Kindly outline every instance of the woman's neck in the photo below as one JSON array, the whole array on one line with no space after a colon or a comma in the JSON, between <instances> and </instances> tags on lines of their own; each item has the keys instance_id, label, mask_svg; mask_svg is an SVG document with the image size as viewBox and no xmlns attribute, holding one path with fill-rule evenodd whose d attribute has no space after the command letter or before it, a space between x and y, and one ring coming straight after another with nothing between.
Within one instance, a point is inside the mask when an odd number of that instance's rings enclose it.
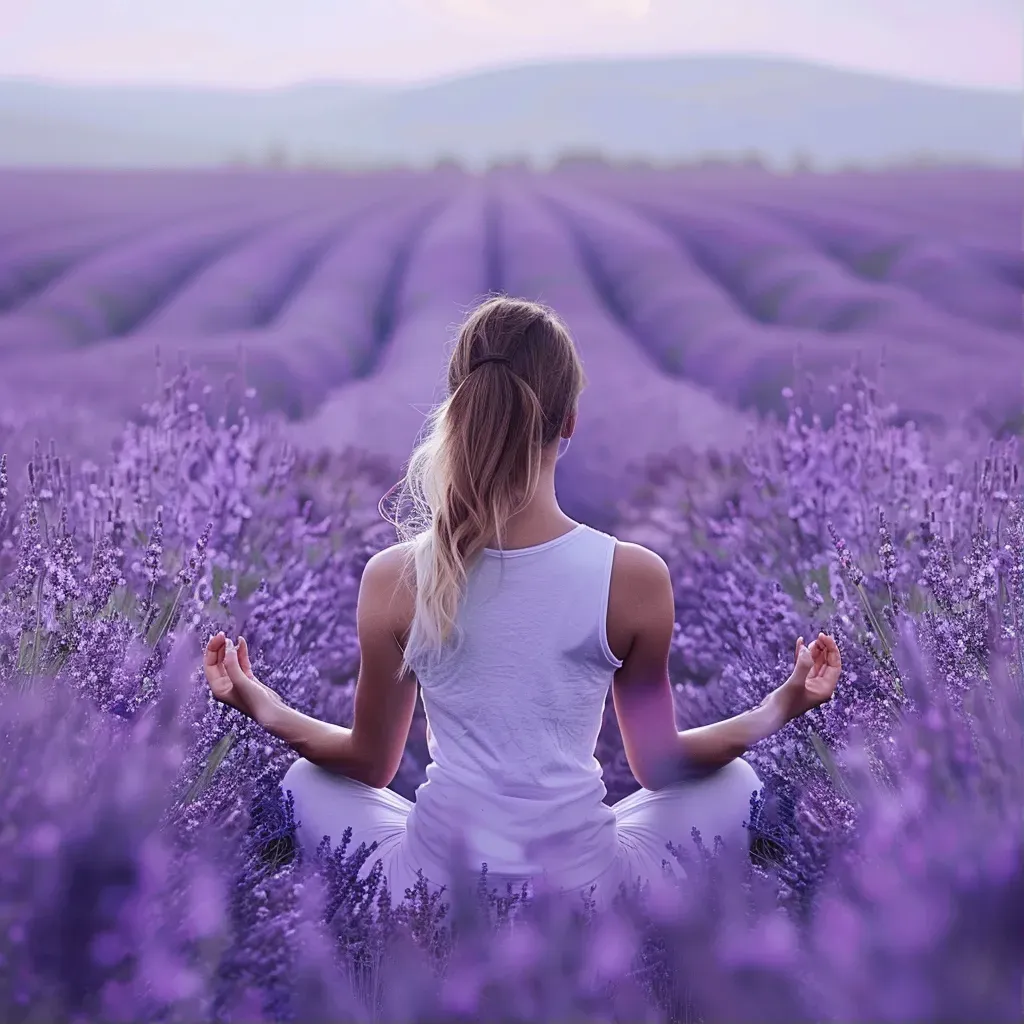
<instances>
[{"instance_id":1,"label":"woman's neck","mask_svg":"<svg viewBox=\"0 0 1024 1024\"><path fill-rule=\"evenodd\" d=\"M578 524L562 511L556 499L553 468L548 472L543 472L536 492L525 506L508 519L505 526L502 546L507 549L530 547L547 542L574 528ZM496 538L490 537L486 546L492 548L497 547Z\"/></svg>"}]
</instances>

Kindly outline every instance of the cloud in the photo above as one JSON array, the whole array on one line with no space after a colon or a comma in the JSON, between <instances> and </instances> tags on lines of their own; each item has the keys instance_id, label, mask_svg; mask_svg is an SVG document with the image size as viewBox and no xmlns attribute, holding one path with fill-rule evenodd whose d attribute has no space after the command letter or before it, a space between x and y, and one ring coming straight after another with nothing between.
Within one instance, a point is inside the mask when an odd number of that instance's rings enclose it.
<instances>
[{"instance_id":1,"label":"cloud","mask_svg":"<svg viewBox=\"0 0 1024 1024\"><path fill-rule=\"evenodd\" d=\"M0 38L11 35L25 23L32 12L32 0L0 0Z\"/></svg>"},{"instance_id":2,"label":"cloud","mask_svg":"<svg viewBox=\"0 0 1024 1024\"><path fill-rule=\"evenodd\" d=\"M618 14L630 19L642 20L650 14L652 6L651 0L591 0L589 6L600 12L607 12L613 14Z\"/></svg>"},{"instance_id":3,"label":"cloud","mask_svg":"<svg viewBox=\"0 0 1024 1024\"><path fill-rule=\"evenodd\" d=\"M550 0L411 0L421 10L443 13L479 22L524 28L529 25L533 30L545 31L555 23L562 25L573 22L579 24L582 19L644 20L652 11L652 0L559 0L556 8Z\"/></svg>"},{"instance_id":4,"label":"cloud","mask_svg":"<svg viewBox=\"0 0 1024 1024\"><path fill-rule=\"evenodd\" d=\"M331 78L418 82L486 68L538 61L589 56L738 52L761 52L946 82L1021 89L1019 0L289 0L85 0L0 0L0 74L99 80L166 81L261 86Z\"/></svg>"}]
</instances>

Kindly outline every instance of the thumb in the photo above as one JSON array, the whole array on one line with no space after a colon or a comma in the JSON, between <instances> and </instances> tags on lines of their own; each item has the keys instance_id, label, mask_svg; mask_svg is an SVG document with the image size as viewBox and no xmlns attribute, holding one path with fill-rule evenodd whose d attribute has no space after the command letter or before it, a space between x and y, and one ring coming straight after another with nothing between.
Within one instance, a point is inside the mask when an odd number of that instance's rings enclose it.
<instances>
[{"instance_id":1,"label":"thumb","mask_svg":"<svg viewBox=\"0 0 1024 1024\"><path fill-rule=\"evenodd\" d=\"M794 676L801 680L805 679L809 672L813 666L813 658L811 650L801 642L798 649L796 661L794 669Z\"/></svg>"}]
</instances>

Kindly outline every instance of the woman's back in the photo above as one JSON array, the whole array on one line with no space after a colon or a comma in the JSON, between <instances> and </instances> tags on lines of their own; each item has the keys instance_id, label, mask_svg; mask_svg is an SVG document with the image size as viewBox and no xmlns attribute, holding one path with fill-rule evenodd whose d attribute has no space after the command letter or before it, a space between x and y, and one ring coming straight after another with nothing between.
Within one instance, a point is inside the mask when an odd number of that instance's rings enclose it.
<instances>
[{"instance_id":1,"label":"woman's back","mask_svg":"<svg viewBox=\"0 0 1024 1024\"><path fill-rule=\"evenodd\" d=\"M486 548L471 566L457 621L459 638L440 655L416 666L430 729L431 762L408 823L410 853L427 868L449 864L453 843L464 842L470 863L486 862L492 876L522 878L546 874L563 886L583 885L605 870L615 857L615 818L604 802L605 788L594 752L607 696L619 662L608 646L606 623L615 538L580 524L545 544L499 552Z\"/></svg>"}]
</instances>

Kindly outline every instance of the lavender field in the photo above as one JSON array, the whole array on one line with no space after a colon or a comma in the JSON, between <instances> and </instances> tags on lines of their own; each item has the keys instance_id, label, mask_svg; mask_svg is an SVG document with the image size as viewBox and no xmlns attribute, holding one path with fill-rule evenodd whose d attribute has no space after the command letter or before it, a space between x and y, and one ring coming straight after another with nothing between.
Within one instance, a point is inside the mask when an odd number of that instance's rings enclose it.
<instances>
[{"instance_id":1,"label":"lavender field","mask_svg":"<svg viewBox=\"0 0 1024 1024\"><path fill-rule=\"evenodd\" d=\"M616 170L582 165L554 173L429 174L0 172L0 489L0 1007L4 1021L1020 1021L1024 985L1024 506L1018 449L1024 414L1022 201L1017 173L961 169L777 176L752 169ZM578 341L588 377L578 433L558 470L568 512L659 550L674 573L678 619L673 666L680 726L696 725L753 706L788 673L795 637L829 630L841 647L845 676L836 698L750 752L768 795L751 806L752 857L711 856L715 837L678 837L687 882L673 893L626 893L614 915L488 890L486 877L436 903L422 892L388 894L356 874L370 852L338 848L304 861L277 785L293 754L236 713L209 701L198 671L199 640L220 629L246 634L259 676L305 712L348 723L357 661L354 597L366 558L393 538L375 513L439 390L452 329L474 302L493 291L543 300L563 314ZM610 711L599 747L611 800L634 788ZM423 720L418 716L396 787L410 795L424 771Z\"/></svg>"},{"instance_id":2,"label":"lavender field","mask_svg":"<svg viewBox=\"0 0 1024 1024\"><path fill-rule=\"evenodd\" d=\"M860 359L873 370L883 358L886 394L917 420L957 425L970 418L996 431L1019 420L1024 364L1020 343L1022 265L1019 243L1021 200L1015 174L977 171L783 178L751 171L668 173L579 171L547 176L500 173L481 179L454 174L365 176L238 174L16 174L0 176L0 355L12 410L32 396L45 423L82 409L99 421L70 433L107 439L155 388L155 352L173 369L182 360L219 378L236 370L258 393L261 407L285 413L302 445L363 448L399 466L440 384L448 339L463 310L490 291L546 300L568 318L583 350L590 382L581 433L565 466L564 496L580 513L605 518L629 466L677 447L735 449L759 414L782 411L781 389L793 379L794 359L819 378Z\"/></svg>"}]
</instances>

